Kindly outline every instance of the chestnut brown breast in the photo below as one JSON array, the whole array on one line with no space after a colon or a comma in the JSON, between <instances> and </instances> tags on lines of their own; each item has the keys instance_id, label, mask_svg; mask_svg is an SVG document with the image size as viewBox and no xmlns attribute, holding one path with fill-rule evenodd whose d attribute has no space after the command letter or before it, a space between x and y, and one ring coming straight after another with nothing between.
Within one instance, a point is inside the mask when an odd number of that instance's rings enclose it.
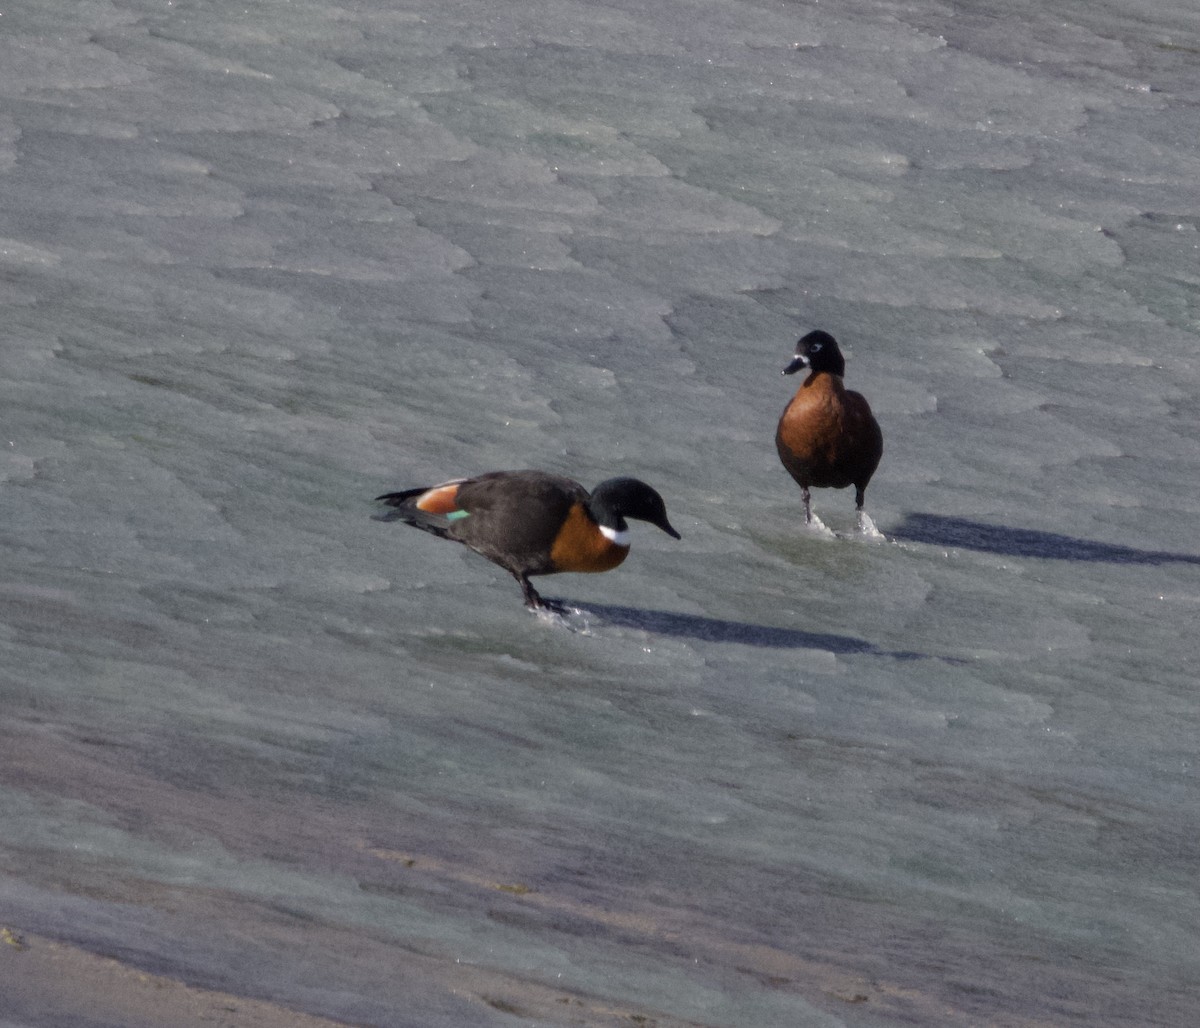
<instances>
[{"instance_id":1,"label":"chestnut brown breast","mask_svg":"<svg viewBox=\"0 0 1200 1028\"><path fill-rule=\"evenodd\" d=\"M556 572L601 572L613 569L622 563L629 552L629 546L616 543L603 534L597 524L587 513L582 504L574 504L555 537L551 550L551 562Z\"/></svg>"},{"instance_id":2,"label":"chestnut brown breast","mask_svg":"<svg viewBox=\"0 0 1200 1028\"><path fill-rule=\"evenodd\" d=\"M841 377L827 372L818 372L809 375L783 412L776 434L776 443L781 462L801 487L842 488L853 485L863 490L879 464L882 453L882 433L863 395L844 389Z\"/></svg>"}]
</instances>

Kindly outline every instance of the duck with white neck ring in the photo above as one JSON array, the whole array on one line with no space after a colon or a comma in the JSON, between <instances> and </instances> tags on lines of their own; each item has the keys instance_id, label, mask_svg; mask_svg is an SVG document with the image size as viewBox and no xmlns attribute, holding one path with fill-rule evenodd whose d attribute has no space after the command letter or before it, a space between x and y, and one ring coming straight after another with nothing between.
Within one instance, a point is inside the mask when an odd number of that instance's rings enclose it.
<instances>
[{"instance_id":1,"label":"duck with white neck ring","mask_svg":"<svg viewBox=\"0 0 1200 1028\"><path fill-rule=\"evenodd\" d=\"M496 472L378 496L386 509L375 517L383 521L399 520L435 535L459 542L509 571L520 584L527 607L562 611L561 605L542 599L528 579L532 576L568 572L603 572L619 566L628 554L631 540L627 518L650 522L677 540L681 535L670 525L662 497L647 484L635 478L621 477L605 480L589 493L580 483L565 477L534 470Z\"/></svg>"}]
</instances>

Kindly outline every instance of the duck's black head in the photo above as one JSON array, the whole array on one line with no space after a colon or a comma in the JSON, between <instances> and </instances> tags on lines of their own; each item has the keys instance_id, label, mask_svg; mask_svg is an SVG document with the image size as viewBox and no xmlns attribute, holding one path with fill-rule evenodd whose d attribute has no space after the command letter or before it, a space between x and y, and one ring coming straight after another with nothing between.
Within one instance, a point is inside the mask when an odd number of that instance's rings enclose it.
<instances>
[{"instance_id":1,"label":"duck's black head","mask_svg":"<svg viewBox=\"0 0 1200 1028\"><path fill-rule=\"evenodd\" d=\"M618 477L601 482L590 494L589 508L599 524L621 531L628 529L624 518L643 520L655 525L672 537L680 539L680 535L669 523L663 499L657 491L640 480L629 477Z\"/></svg>"},{"instance_id":2,"label":"duck's black head","mask_svg":"<svg viewBox=\"0 0 1200 1028\"><path fill-rule=\"evenodd\" d=\"M807 367L814 373L823 372L844 376L845 362L837 343L833 336L823 330L814 330L803 337L797 342L794 359L783 369L783 374L792 374L801 369Z\"/></svg>"}]
</instances>

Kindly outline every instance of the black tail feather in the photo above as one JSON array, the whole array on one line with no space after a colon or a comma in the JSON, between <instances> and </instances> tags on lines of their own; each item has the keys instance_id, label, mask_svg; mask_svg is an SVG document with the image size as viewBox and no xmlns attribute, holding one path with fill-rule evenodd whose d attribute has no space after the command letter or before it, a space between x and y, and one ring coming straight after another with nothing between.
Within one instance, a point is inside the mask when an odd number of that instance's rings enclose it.
<instances>
[{"instance_id":1,"label":"black tail feather","mask_svg":"<svg viewBox=\"0 0 1200 1028\"><path fill-rule=\"evenodd\" d=\"M420 510L411 501L427 492L430 487L420 487L402 491L384 494L375 498L375 502L384 504L388 509L382 510L372 515L373 519L383 522L400 521L443 538L447 538L450 525L449 521L442 515L433 514Z\"/></svg>"},{"instance_id":2,"label":"black tail feather","mask_svg":"<svg viewBox=\"0 0 1200 1028\"><path fill-rule=\"evenodd\" d=\"M411 498L419 496L428 491L430 487L419 487L411 489L383 494L375 498L376 502L383 502L389 506L396 507Z\"/></svg>"}]
</instances>

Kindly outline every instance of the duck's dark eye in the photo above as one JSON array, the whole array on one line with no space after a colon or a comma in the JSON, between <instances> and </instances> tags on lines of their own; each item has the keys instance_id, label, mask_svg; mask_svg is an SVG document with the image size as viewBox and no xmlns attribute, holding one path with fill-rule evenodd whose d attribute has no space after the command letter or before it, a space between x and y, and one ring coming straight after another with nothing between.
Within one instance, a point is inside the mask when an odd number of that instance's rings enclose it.
<instances>
[{"instance_id":1,"label":"duck's dark eye","mask_svg":"<svg viewBox=\"0 0 1200 1028\"><path fill-rule=\"evenodd\" d=\"M815 342L810 345L810 352L814 353L819 352L822 348L822 344L819 342Z\"/></svg>"}]
</instances>

